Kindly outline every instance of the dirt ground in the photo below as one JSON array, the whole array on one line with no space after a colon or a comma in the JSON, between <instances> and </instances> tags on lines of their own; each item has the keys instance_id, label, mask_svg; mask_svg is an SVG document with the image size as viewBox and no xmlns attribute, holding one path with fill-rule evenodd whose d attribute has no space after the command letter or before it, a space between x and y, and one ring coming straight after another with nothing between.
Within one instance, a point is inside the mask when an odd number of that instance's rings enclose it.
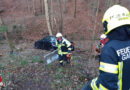
<instances>
[{"instance_id":1,"label":"dirt ground","mask_svg":"<svg viewBox=\"0 0 130 90\"><path fill-rule=\"evenodd\" d=\"M49 53L49 51L34 49L33 47L34 42L26 42L16 45L16 48L20 49L14 52L14 53L10 55L9 52L11 50L9 50L7 42L3 40L4 41L0 41L0 49L3 55L4 56L0 56L0 72L2 76L4 84L5 84L5 88L2 89L5 90L80 90L90 80L98 75L98 60L88 60L89 55L87 54L87 50L84 50L77 47L73 53L72 65L68 65L67 63L64 67L59 67L59 63L58 61L54 61L54 62L48 65L45 64L45 61L43 56L48 53ZM75 42L76 43L79 41Z\"/></svg>"},{"instance_id":2,"label":"dirt ground","mask_svg":"<svg viewBox=\"0 0 130 90\"><path fill-rule=\"evenodd\" d=\"M94 77L98 76L98 58L96 57L89 60L89 56L91 56L90 51L92 39L98 40L101 33L103 33L103 27L101 23L103 15L105 11L110 5L109 0L100 0L99 10L97 17L96 16L97 4L97 0L77 0L77 11L76 18L74 18L74 0L65 0L67 1L66 5L67 13L63 13L63 35L66 35L68 40L74 41L75 45L75 50L73 53L72 65L66 65L63 67L59 67L59 63L60 62L56 61L48 65L47 66L45 62L44 57L49 51L34 49L34 42L39 39L43 38L45 36L49 35L47 26L46 21L45 14L40 14L40 0L36 0L36 9L37 15L34 15L33 10L33 0L4 0L0 0L0 10L4 10L1 16L5 25L7 25L9 34L9 38L12 39L15 44L16 50L12 53L11 53L7 42L4 37L4 33L0 33L0 54L3 54L0 57L0 73L3 79L5 86L2 90L81 90L84 86L86 84ZM53 11L54 9L53 16L53 36L59 31L59 10L57 6L57 0L53 0ZM118 0L121 1L117 4L120 4L130 9L130 0ZM27 2L28 1L30 6L30 11L28 11ZM96 24L95 35L93 38L93 32ZM119 1L117 0L111 0L111 3L116 4L115 1ZM93 53L92 53L94 57L98 53ZM96 40L93 44L97 43ZM96 18L98 20L95 22Z\"/></svg>"}]
</instances>

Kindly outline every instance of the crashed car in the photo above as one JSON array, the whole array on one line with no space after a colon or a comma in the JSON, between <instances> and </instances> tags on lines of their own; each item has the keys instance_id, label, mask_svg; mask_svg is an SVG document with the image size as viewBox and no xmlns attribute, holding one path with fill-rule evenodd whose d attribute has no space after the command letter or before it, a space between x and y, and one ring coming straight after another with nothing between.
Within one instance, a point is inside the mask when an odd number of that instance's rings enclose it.
<instances>
[{"instance_id":1,"label":"crashed car","mask_svg":"<svg viewBox=\"0 0 130 90\"><path fill-rule=\"evenodd\" d=\"M34 47L37 49L47 50L52 51L57 49L56 42L57 38L54 36L47 36L39 40L34 43Z\"/></svg>"},{"instance_id":2,"label":"crashed car","mask_svg":"<svg viewBox=\"0 0 130 90\"><path fill-rule=\"evenodd\" d=\"M55 36L47 36L35 42L34 47L37 49L47 50L52 51L57 49L56 43L57 39ZM74 44L75 43L71 42L71 46L72 50L70 51L74 51Z\"/></svg>"}]
</instances>

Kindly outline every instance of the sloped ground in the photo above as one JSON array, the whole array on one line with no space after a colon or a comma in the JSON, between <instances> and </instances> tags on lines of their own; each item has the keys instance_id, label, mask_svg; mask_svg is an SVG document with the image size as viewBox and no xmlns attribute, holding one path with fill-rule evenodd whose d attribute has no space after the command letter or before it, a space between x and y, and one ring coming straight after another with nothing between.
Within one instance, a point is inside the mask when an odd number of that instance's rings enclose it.
<instances>
[{"instance_id":1,"label":"sloped ground","mask_svg":"<svg viewBox=\"0 0 130 90\"><path fill-rule=\"evenodd\" d=\"M49 65L45 65L45 61L43 57L43 55L49 53L48 51L41 50L37 50L33 48L33 42L47 35L48 35L48 31L46 24L46 20L44 15L35 16L31 13L34 11L30 12L27 11L27 7L26 0L1 0L0 3L0 9L4 9L5 11L2 15L4 22L9 28L10 36L15 42L17 48L20 48L12 55L10 55L8 45L6 41L0 41L0 53L4 54L0 58L0 73L2 76L5 87L3 90L79 90L91 79L97 76L98 74L98 60L93 59L91 60L88 59L90 55L88 53L91 45L91 41L89 41L91 38L95 23L94 22L96 18L95 17L96 8L94 2L96 0L77 0L77 17L75 18L73 17L74 5L74 0L68 0L67 4L67 8L68 12L65 14L63 14L63 31L64 35L66 35L69 40L76 40L78 41L74 41L76 45L76 49L73 54L73 56L72 65L67 65L64 67L58 67L58 61L55 62ZM104 3L108 1L102 0L100 0L99 12L96 25L97 25L96 32L97 39L98 37L101 32L103 28L102 29L101 19L105 10L106 10L109 5L109 3ZM56 20L54 24L54 35L58 29L58 21L57 17L58 9L53 9L56 10L54 16ZM130 10L129 0L120 0L120 4L129 8ZM19 32L23 32L24 33L17 34L18 33L14 34L16 32L11 32L11 30L15 30L19 33ZM30 3L30 4L32 8L32 3ZM21 40L17 42L16 43L17 40ZM54 4L57 5L57 2ZM39 1L37 0L37 4ZM37 6L39 6L38 3Z\"/></svg>"},{"instance_id":2,"label":"sloped ground","mask_svg":"<svg viewBox=\"0 0 130 90\"><path fill-rule=\"evenodd\" d=\"M96 77L98 73L98 61L92 60L88 60L88 58L87 51L81 50L77 48L73 53L73 56L72 65L68 65L68 64L63 67L59 67L58 62L58 61L53 62L52 64L46 65L43 56L44 55L50 52L47 51L34 49L33 47L33 43L25 43L17 45L16 47L23 47L17 51L13 53L15 54L11 55L10 56L8 51L9 51L7 43L4 41L2 41L0 45L1 45L0 48L2 51L4 56L0 57L0 72L2 75L3 81L5 84L5 88L2 89L5 90L80 90L88 81L94 77Z\"/></svg>"}]
</instances>

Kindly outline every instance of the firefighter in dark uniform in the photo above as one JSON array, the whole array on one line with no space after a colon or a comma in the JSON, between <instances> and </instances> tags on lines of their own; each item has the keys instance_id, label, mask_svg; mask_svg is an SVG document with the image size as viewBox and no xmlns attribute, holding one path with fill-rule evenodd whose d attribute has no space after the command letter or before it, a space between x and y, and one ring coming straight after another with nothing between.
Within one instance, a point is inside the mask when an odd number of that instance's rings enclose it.
<instances>
[{"instance_id":1,"label":"firefighter in dark uniform","mask_svg":"<svg viewBox=\"0 0 130 90\"><path fill-rule=\"evenodd\" d=\"M90 81L88 85L82 90L130 90L130 14L129 10L122 6L118 5L113 5L115 6L110 7L105 13L102 21L104 28L105 33L109 39L109 40L104 46L101 53L100 60L100 64L99 71L100 73L98 77Z\"/></svg>"},{"instance_id":2,"label":"firefighter in dark uniform","mask_svg":"<svg viewBox=\"0 0 130 90\"><path fill-rule=\"evenodd\" d=\"M63 62L66 61L68 63L69 63L71 62L67 59L70 57L71 53L71 44L68 40L63 37L61 33L57 33L56 35L57 39L56 45L58 48L58 53L59 57L60 65L63 66Z\"/></svg>"},{"instance_id":3,"label":"firefighter in dark uniform","mask_svg":"<svg viewBox=\"0 0 130 90\"><path fill-rule=\"evenodd\" d=\"M109 40L105 34L101 34L100 39L100 40L97 45L96 44L95 50L97 53L101 53L101 51L104 46L108 41Z\"/></svg>"}]
</instances>

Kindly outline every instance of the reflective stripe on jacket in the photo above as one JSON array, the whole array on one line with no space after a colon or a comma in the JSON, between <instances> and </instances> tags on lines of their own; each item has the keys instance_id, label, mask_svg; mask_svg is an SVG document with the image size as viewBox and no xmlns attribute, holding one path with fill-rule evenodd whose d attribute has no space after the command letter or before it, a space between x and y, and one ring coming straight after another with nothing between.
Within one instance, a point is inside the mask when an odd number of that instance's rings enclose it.
<instances>
[{"instance_id":1,"label":"reflective stripe on jacket","mask_svg":"<svg viewBox=\"0 0 130 90\"><path fill-rule=\"evenodd\" d=\"M62 55L65 54L72 52L71 51L71 44L67 39L63 38L62 37L62 41L59 43L57 40L56 45L58 48L58 54Z\"/></svg>"}]
</instances>

